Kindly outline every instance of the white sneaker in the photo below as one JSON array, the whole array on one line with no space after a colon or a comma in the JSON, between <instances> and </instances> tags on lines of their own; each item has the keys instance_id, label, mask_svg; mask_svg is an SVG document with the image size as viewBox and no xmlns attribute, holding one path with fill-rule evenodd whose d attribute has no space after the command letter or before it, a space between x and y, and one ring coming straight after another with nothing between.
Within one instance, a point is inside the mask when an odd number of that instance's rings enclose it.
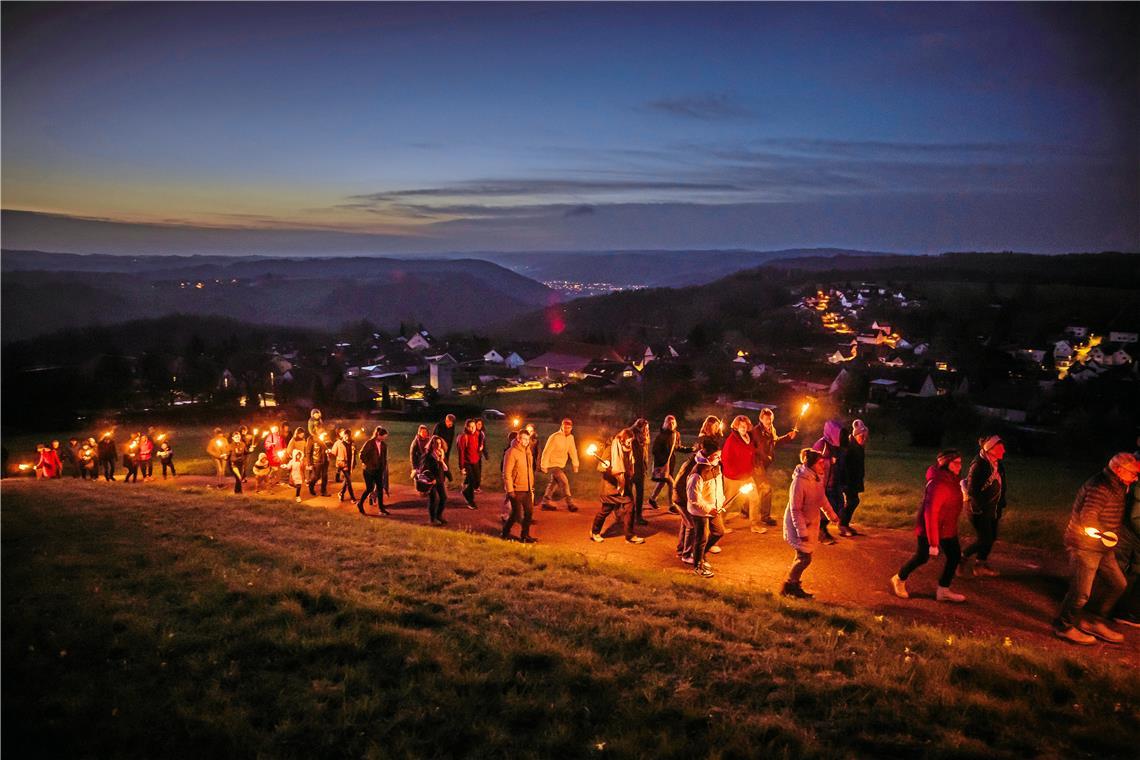
<instances>
[{"instance_id":1,"label":"white sneaker","mask_svg":"<svg viewBox=\"0 0 1140 760\"><path fill-rule=\"evenodd\" d=\"M966 601L966 597L963 595L952 591L951 588L939 586L936 592L936 601L943 601L959 603Z\"/></svg>"},{"instance_id":2,"label":"white sneaker","mask_svg":"<svg viewBox=\"0 0 1140 760\"><path fill-rule=\"evenodd\" d=\"M901 579L897 573L890 580L893 592L898 598L909 599L909 594L906 586L906 582Z\"/></svg>"},{"instance_id":3,"label":"white sneaker","mask_svg":"<svg viewBox=\"0 0 1140 760\"><path fill-rule=\"evenodd\" d=\"M711 554L717 554L721 553L722 549L719 545L715 545L706 550Z\"/></svg>"},{"instance_id":4,"label":"white sneaker","mask_svg":"<svg viewBox=\"0 0 1140 760\"><path fill-rule=\"evenodd\" d=\"M600 534L594 533L590 533L590 537L592 541L599 543L603 542L605 540Z\"/></svg>"}]
</instances>

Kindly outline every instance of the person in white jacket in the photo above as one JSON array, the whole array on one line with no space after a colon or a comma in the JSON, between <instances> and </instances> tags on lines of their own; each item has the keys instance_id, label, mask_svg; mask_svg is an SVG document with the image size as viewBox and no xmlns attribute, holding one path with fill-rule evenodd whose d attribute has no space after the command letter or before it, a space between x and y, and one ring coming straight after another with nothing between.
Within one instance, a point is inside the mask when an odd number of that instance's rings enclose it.
<instances>
[{"instance_id":1,"label":"person in white jacket","mask_svg":"<svg viewBox=\"0 0 1140 760\"><path fill-rule=\"evenodd\" d=\"M565 472L568 463L572 466L573 472L578 473L579 463L576 442L572 434L573 422L569 417L562 420L560 429L549 437L542 451L539 468L550 477L540 505L543 510L552 511L556 509L552 502L565 498L568 511L576 512L578 507L574 504L569 482Z\"/></svg>"},{"instance_id":2,"label":"person in white jacket","mask_svg":"<svg viewBox=\"0 0 1140 760\"><path fill-rule=\"evenodd\" d=\"M695 465L686 483L687 509L694 522L694 542L693 549L694 573L703 578L713 578L711 566L704 558L707 552L712 549L724 534L723 514L725 510L724 478L721 470L719 444L714 440L706 439L695 456Z\"/></svg>"},{"instance_id":3,"label":"person in white jacket","mask_svg":"<svg viewBox=\"0 0 1140 760\"><path fill-rule=\"evenodd\" d=\"M813 596L802 588L801 581L802 574L811 563L812 555L819 540L819 526L821 509L831 521L838 522L838 517L826 497L823 478L829 464L822 452L812 449L803 449L800 456L801 464L794 470L783 526L783 537L796 552L796 558L780 593L786 596L807 599Z\"/></svg>"}]
</instances>

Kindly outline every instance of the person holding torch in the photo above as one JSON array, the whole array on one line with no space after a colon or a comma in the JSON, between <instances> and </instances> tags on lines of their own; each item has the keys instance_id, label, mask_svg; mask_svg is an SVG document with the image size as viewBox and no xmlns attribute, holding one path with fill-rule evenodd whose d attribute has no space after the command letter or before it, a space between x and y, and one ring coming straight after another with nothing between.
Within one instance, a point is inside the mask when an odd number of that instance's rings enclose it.
<instances>
[{"instance_id":1,"label":"person holding torch","mask_svg":"<svg viewBox=\"0 0 1140 760\"><path fill-rule=\"evenodd\" d=\"M753 480L756 484L759 506L755 513L750 512L750 522L753 532L760 532L757 528L776 526L777 522L771 517L772 499L772 489L768 476L768 472L774 460L776 446L786 440L794 440L799 430L794 428L783 435L778 434L774 425L774 411L770 408L765 408L759 413L757 426L753 430L752 436L755 446L753 462ZM801 408L806 412L807 403Z\"/></svg>"},{"instance_id":2,"label":"person holding torch","mask_svg":"<svg viewBox=\"0 0 1140 760\"><path fill-rule=\"evenodd\" d=\"M1122 643L1124 636L1109 626L1105 618L1126 588L1126 580L1116 560L1114 551L1123 521L1127 491L1140 476L1140 463L1132 454L1121 452L1112 457L1105 469L1090 478L1078 491L1063 539L1070 559L1070 578L1068 590L1054 624L1055 635L1076 644L1092 645L1097 638L1112 643ZM1086 611L1097 577L1102 583L1092 613Z\"/></svg>"}]
</instances>

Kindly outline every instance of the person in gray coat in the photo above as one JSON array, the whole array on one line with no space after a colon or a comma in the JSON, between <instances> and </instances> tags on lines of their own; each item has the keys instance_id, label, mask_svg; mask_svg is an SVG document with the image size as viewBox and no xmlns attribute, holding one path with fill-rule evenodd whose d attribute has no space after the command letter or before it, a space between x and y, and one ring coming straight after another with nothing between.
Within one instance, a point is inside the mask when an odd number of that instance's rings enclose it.
<instances>
[{"instance_id":1,"label":"person in gray coat","mask_svg":"<svg viewBox=\"0 0 1140 760\"><path fill-rule=\"evenodd\" d=\"M819 524L821 510L831 520L835 522L839 519L826 496L823 479L829 465L822 453L813 449L803 449L800 455L801 463L794 471L783 523L783 537L795 551L796 557L788 576L781 590L781 595L804 599L814 596L802 588L801 577L812 560L812 555L819 542Z\"/></svg>"}]
</instances>

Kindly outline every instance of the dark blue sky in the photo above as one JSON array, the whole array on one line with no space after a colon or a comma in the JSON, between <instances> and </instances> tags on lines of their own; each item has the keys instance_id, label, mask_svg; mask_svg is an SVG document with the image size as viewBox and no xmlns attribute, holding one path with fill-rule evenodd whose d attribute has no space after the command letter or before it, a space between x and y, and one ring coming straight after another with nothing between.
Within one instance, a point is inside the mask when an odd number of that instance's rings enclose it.
<instances>
[{"instance_id":1,"label":"dark blue sky","mask_svg":"<svg viewBox=\"0 0 1140 760\"><path fill-rule=\"evenodd\" d=\"M5 247L108 251L429 251L833 246L905 251L1140 249L1140 84L1136 4L916 4L874 4L320 4L5 5L3 17L3 191Z\"/></svg>"}]
</instances>

